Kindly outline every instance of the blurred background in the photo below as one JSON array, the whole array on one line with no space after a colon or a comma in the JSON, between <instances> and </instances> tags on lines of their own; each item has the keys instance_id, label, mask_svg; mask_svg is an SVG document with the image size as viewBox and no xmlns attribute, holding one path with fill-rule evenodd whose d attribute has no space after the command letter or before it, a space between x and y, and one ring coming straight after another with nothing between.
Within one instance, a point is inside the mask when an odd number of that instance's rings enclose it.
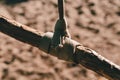
<instances>
[{"instance_id":1,"label":"blurred background","mask_svg":"<svg viewBox=\"0 0 120 80\"><path fill-rule=\"evenodd\" d=\"M91 48L96 51L103 56L115 63L119 65L120 65L120 0L65 0L66 17L71 35L73 39L81 43L85 46ZM87 69L80 65L77 65L63 61L60 60L52 56L48 55L37 48L24 43L18 41L0 32L0 80L108 80L90 70ZM21 23L29 26L30 27L43 32L52 31L53 31L55 23L58 18L57 4L57 0L0 0L0 15L3 15L11 19L13 19Z\"/></svg>"}]
</instances>

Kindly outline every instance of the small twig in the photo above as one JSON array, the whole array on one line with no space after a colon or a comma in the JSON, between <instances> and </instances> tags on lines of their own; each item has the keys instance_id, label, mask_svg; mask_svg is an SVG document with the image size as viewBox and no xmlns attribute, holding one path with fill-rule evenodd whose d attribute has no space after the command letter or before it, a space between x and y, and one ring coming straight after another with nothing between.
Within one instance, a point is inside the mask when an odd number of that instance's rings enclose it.
<instances>
[{"instance_id":1,"label":"small twig","mask_svg":"<svg viewBox=\"0 0 120 80\"><path fill-rule=\"evenodd\" d=\"M50 54L55 56L63 60L70 61L74 62L74 59L80 64L89 69L94 71L111 80L120 80L120 67L117 65L113 63L105 58L101 56L97 53L96 52L81 45L82 46L78 46L75 52L77 53L75 54L73 54L71 50L73 50L74 46L79 44L79 43L71 39L67 38L66 37L65 43L66 44L64 44L62 49L50 49ZM49 45L51 41L53 34L54 33L49 32L45 33L39 32L26 26L19 23L13 20L10 20L2 16L0 16L0 31L16 39L29 44L35 46L39 48L45 52L48 52Z\"/></svg>"}]
</instances>

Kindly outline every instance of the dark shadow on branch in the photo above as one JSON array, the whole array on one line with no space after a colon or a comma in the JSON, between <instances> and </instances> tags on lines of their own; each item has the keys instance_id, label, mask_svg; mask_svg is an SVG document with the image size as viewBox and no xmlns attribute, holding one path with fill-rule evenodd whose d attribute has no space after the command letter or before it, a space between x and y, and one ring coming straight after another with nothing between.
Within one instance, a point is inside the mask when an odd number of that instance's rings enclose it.
<instances>
[{"instance_id":1,"label":"dark shadow on branch","mask_svg":"<svg viewBox=\"0 0 120 80\"><path fill-rule=\"evenodd\" d=\"M10 5L19 3L29 1L27 0L5 0L5 3Z\"/></svg>"}]
</instances>

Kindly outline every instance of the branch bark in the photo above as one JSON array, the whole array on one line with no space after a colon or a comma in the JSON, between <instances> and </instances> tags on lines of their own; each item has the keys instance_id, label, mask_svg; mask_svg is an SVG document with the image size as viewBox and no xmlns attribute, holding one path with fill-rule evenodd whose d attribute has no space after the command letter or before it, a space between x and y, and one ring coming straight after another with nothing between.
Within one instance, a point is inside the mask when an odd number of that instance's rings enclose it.
<instances>
[{"instance_id":1,"label":"branch bark","mask_svg":"<svg viewBox=\"0 0 120 80\"><path fill-rule=\"evenodd\" d=\"M85 47L83 46L79 43L71 39L67 38L66 39L64 44L62 48L59 48L55 49L51 47L50 48L51 42L51 41L53 34L52 32L43 33L30 28L17 22L13 20L8 19L2 16L0 16L0 31L18 40L29 44L35 46L45 52L48 53L49 50L49 54L58 57L60 59L73 62L78 63L89 69L94 71L99 74L111 80L120 80L120 67L117 65L108 60L97 53L93 50ZM76 45L80 45L76 49L75 48L76 46ZM75 54L74 52L74 48L75 50Z\"/></svg>"}]
</instances>

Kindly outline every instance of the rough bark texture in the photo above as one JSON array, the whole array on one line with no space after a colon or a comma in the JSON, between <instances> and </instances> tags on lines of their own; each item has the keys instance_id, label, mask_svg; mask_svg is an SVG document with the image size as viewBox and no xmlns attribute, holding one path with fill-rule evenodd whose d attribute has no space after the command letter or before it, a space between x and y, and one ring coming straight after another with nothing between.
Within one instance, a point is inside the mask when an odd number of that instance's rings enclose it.
<instances>
[{"instance_id":1,"label":"rough bark texture","mask_svg":"<svg viewBox=\"0 0 120 80\"><path fill-rule=\"evenodd\" d=\"M26 26L16 22L17 21L11 20L10 20L2 16L0 16L0 31L16 39L29 44L35 46L39 48L45 52L48 52L49 49L49 54L53 55L61 59L68 61L76 62L82 65L87 68L92 70L98 73L111 80L120 80L120 67L110 61L99 55L99 54L92 50L83 46L77 42L68 38L66 38L65 43L63 46L63 48L60 48L56 49L50 48L51 38L52 40L53 33L49 32L45 33L39 32ZM81 45L77 47L75 52L74 54L74 49L76 45Z\"/></svg>"}]
</instances>

